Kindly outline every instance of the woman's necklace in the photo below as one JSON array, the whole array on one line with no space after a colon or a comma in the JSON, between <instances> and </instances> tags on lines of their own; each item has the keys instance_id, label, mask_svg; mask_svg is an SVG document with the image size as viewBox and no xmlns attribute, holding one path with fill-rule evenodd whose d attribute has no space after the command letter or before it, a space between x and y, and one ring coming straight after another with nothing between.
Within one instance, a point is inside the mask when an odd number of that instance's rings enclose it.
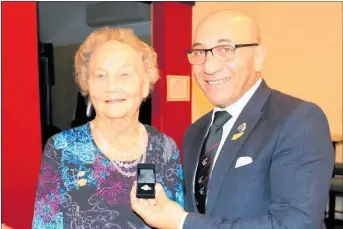
<instances>
[{"instance_id":1,"label":"woman's necklace","mask_svg":"<svg viewBox=\"0 0 343 229\"><path fill-rule=\"evenodd\" d=\"M144 163L146 160L146 153L144 149L144 137L142 137L142 133L141 128L138 127L138 132L137 136L132 143L132 146L136 146L136 152L143 152L142 156L133 161L125 162L118 160L114 159L112 155L114 154L118 155L122 158L123 158L127 159L138 153L126 152L122 152L118 150L114 147L111 147L109 143L99 130L97 123L95 123L95 136L99 144L99 148L104 152L112 152L113 154L111 155L109 157L115 169L121 174L128 177L131 177L136 175L136 170L130 171L131 169L136 167L139 163Z\"/></svg>"}]
</instances>

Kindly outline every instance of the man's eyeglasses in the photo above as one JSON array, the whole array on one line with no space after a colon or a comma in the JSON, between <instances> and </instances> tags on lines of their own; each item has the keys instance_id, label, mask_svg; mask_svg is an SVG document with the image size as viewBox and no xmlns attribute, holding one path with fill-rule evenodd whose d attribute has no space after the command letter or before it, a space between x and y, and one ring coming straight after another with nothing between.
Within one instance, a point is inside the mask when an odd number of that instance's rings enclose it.
<instances>
[{"instance_id":1,"label":"man's eyeglasses","mask_svg":"<svg viewBox=\"0 0 343 229\"><path fill-rule=\"evenodd\" d=\"M235 50L238 48L254 46L258 46L258 44L257 43L253 43L249 44L239 44L223 45L214 47L210 49L192 49L187 51L186 54L191 65L196 65L205 63L206 59L206 53L210 51L214 57L218 58L221 61L230 61L234 59L235 55Z\"/></svg>"}]
</instances>

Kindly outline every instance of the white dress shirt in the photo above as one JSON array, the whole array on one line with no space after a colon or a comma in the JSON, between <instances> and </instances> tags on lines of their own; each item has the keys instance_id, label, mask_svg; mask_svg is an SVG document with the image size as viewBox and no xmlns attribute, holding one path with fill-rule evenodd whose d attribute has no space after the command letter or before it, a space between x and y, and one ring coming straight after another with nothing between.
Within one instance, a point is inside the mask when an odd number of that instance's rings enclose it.
<instances>
[{"instance_id":1,"label":"white dress shirt","mask_svg":"<svg viewBox=\"0 0 343 229\"><path fill-rule=\"evenodd\" d=\"M220 111L226 111L232 116L223 126L223 132L222 136L221 141L218 147L214 161L214 165L211 167L213 168L216 162L220 152L234 124L242 111L253 95L261 84L262 80L260 77L256 82L253 87L252 87L238 100L234 103L224 108L215 107L213 110L212 115L211 125L208 127L210 128L214 120L214 116L215 112ZM186 213L180 225L179 229L182 229L184 221L188 213ZM194 175L193 182L194 183L195 176ZM206 136L207 135L209 130L208 128ZM194 193L194 188L193 190L193 195ZM209 189L208 192L210 191Z\"/></svg>"},{"instance_id":2,"label":"white dress shirt","mask_svg":"<svg viewBox=\"0 0 343 229\"><path fill-rule=\"evenodd\" d=\"M213 108L211 126L214 120L214 116L215 112L220 111L226 111L232 116L223 126L223 132L222 136L221 141L218 147L214 161L214 165L215 164L221 150L234 124L242 111L257 89L260 85L263 79L259 78L253 87L252 87L238 100L234 103L225 108L221 108L217 107ZM212 169L215 166L213 165Z\"/></svg>"}]
</instances>

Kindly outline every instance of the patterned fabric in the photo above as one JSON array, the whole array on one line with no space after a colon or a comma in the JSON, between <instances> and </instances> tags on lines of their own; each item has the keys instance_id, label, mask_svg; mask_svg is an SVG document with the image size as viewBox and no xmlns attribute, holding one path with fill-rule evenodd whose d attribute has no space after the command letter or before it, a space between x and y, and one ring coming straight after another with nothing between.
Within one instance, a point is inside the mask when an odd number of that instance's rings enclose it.
<instances>
[{"instance_id":1,"label":"patterned fabric","mask_svg":"<svg viewBox=\"0 0 343 229\"><path fill-rule=\"evenodd\" d=\"M206 138L200 155L196 174L195 183L195 198L197 207L199 212L205 214L207 191L207 186L209 181L209 177L211 176L213 166L213 162L217 153L218 149L222 136L223 129L223 125L232 117L227 111L216 111L213 123L210 128L208 134Z\"/></svg>"},{"instance_id":2,"label":"patterned fabric","mask_svg":"<svg viewBox=\"0 0 343 229\"><path fill-rule=\"evenodd\" d=\"M37 229L113 229L141 229L150 228L137 216L131 210L129 196L135 176L130 178L119 174L113 164L97 147L91 133L90 124L88 123L79 127L64 131L54 136L48 140L43 153L38 186L35 203L33 223L32 228ZM156 167L156 181L162 184L169 198L184 206L183 175L178 148L173 140L150 126L145 126L149 137L146 155L146 163L154 163Z\"/></svg>"}]
</instances>

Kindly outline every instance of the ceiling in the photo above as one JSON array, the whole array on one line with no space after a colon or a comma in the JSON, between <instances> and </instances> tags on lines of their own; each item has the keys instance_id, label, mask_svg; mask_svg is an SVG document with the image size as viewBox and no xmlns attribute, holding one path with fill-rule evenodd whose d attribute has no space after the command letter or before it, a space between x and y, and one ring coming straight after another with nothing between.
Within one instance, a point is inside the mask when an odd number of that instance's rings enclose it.
<instances>
[{"instance_id":1,"label":"ceiling","mask_svg":"<svg viewBox=\"0 0 343 229\"><path fill-rule=\"evenodd\" d=\"M86 23L86 5L94 2L81 2L65 1L67 2L40 1L38 4L38 16L39 38L40 42L52 43L56 46L63 46L73 44L78 44L89 34L97 28L89 27ZM133 29L138 36L151 36L151 20L146 22L134 23L115 26L118 27L128 27Z\"/></svg>"}]
</instances>

